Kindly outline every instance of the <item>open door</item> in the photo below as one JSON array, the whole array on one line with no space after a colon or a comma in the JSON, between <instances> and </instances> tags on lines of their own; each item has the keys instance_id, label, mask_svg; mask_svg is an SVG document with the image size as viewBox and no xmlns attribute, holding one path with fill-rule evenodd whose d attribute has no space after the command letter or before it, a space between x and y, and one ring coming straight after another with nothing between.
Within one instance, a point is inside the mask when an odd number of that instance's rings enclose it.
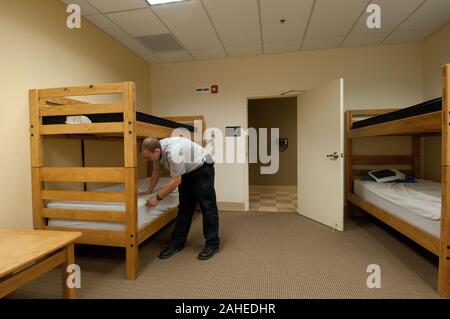
<instances>
[{"instance_id":1,"label":"open door","mask_svg":"<svg viewBox=\"0 0 450 319\"><path fill-rule=\"evenodd\" d=\"M299 214L321 223L342 232L344 228L344 163L343 157L344 141L343 90L344 80L340 79L299 95L298 104L298 154L298 186Z\"/></svg>"}]
</instances>

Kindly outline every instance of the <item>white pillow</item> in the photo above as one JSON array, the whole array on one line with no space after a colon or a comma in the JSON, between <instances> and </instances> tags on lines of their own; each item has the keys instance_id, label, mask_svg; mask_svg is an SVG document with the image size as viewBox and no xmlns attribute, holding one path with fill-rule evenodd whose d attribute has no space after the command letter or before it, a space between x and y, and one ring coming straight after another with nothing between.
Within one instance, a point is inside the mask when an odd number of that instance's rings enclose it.
<instances>
[{"instance_id":1,"label":"white pillow","mask_svg":"<svg viewBox=\"0 0 450 319\"><path fill-rule=\"evenodd\" d=\"M67 116L66 120L66 124L92 124L92 122L88 117L84 116Z\"/></svg>"}]
</instances>

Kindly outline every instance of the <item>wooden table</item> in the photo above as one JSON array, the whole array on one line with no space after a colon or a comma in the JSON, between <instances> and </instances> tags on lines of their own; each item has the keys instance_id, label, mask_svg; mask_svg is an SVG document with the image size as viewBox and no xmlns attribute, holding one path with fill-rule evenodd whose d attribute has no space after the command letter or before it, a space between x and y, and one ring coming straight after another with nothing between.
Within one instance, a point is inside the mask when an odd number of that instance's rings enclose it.
<instances>
[{"instance_id":1,"label":"wooden table","mask_svg":"<svg viewBox=\"0 0 450 319\"><path fill-rule=\"evenodd\" d=\"M75 288L69 288L66 283L69 275L67 272L67 265L75 264L74 251L74 241L81 236L81 233L73 232L1 229L0 227L0 298L3 298L24 285L57 267L61 267L62 279L62 285L64 298L71 299L76 299L76 292Z\"/></svg>"}]
</instances>

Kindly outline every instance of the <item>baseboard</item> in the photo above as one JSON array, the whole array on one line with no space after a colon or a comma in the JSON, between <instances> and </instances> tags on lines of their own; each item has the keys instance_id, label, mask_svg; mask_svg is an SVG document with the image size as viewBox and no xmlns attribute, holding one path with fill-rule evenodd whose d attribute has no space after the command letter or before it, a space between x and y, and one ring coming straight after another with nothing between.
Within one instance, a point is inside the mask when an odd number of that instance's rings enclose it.
<instances>
[{"instance_id":1,"label":"baseboard","mask_svg":"<svg viewBox=\"0 0 450 319\"><path fill-rule=\"evenodd\" d=\"M237 202L218 202L217 205L219 210L226 211L245 211L245 203Z\"/></svg>"},{"instance_id":2,"label":"baseboard","mask_svg":"<svg viewBox=\"0 0 450 319\"><path fill-rule=\"evenodd\" d=\"M250 185L249 188L250 191L259 191L278 192L297 192L298 188L297 186L277 186L257 185Z\"/></svg>"}]
</instances>

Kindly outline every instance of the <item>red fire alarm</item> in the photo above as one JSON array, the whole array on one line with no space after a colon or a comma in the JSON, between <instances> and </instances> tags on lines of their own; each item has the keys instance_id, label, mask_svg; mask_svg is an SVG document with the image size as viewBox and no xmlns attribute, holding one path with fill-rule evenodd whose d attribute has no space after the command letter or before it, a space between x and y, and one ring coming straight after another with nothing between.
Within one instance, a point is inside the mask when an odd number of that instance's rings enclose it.
<instances>
[{"instance_id":1,"label":"red fire alarm","mask_svg":"<svg viewBox=\"0 0 450 319\"><path fill-rule=\"evenodd\" d=\"M214 94L218 94L219 90L219 89L218 85L212 85L211 88L211 93Z\"/></svg>"}]
</instances>

